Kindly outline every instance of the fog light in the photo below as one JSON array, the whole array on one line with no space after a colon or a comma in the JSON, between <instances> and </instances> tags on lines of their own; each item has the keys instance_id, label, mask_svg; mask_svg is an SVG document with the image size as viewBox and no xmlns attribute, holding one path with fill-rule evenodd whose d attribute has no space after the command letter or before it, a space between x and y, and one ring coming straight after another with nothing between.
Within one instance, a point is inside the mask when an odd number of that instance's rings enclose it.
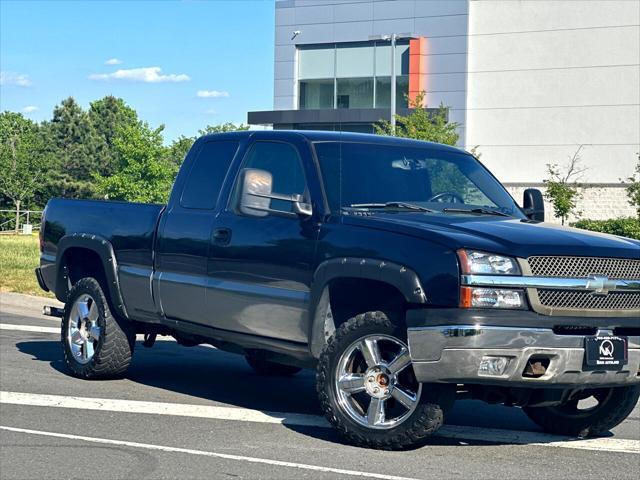
<instances>
[{"instance_id":1,"label":"fog light","mask_svg":"<svg viewBox=\"0 0 640 480\"><path fill-rule=\"evenodd\" d=\"M509 363L510 359L508 357L488 356L484 356L481 361L478 371L478 375L487 375L498 376L503 375Z\"/></svg>"}]
</instances>

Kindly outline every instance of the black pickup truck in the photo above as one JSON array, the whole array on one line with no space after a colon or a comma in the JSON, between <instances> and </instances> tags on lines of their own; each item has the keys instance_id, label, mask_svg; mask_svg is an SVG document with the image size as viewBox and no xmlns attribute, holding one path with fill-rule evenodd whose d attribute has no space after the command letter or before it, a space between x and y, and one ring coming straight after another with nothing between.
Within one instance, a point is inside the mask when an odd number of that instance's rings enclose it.
<instances>
[{"instance_id":1,"label":"black pickup truck","mask_svg":"<svg viewBox=\"0 0 640 480\"><path fill-rule=\"evenodd\" d=\"M35 271L41 287L65 302L61 338L66 361L73 375L88 379L121 376L131 362L137 334L144 334L144 344L151 347L157 335L171 335L185 347L205 343L243 355L258 373L290 376L302 368L316 368L319 401L329 421L353 444L390 450L417 444L437 430L456 399L471 398L520 407L546 431L569 435L599 435L626 419L640 396L640 245L639 241L545 224L541 192L526 190L521 209L491 173L473 156L457 148L420 141L350 133L265 131L218 134L199 138L185 159L166 206L103 201L51 200L46 207L41 235L41 266Z\"/></svg>"}]
</instances>

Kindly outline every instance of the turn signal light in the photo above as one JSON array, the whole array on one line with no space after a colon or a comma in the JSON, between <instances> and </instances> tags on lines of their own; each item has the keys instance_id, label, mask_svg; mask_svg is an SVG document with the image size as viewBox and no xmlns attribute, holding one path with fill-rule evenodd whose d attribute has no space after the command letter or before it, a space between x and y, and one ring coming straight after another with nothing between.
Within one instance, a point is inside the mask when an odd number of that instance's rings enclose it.
<instances>
[{"instance_id":1,"label":"turn signal light","mask_svg":"<svg viewBox=\"0 0 640 480\"><path fill-rule=\"evenodd\" d=\"M462 286L460 292L460 308L495 308L518 309L524 308L525 304L523 292L519 290L507 289L498 289L482 287L474 287Z\"/></svg>"}]
</instances>

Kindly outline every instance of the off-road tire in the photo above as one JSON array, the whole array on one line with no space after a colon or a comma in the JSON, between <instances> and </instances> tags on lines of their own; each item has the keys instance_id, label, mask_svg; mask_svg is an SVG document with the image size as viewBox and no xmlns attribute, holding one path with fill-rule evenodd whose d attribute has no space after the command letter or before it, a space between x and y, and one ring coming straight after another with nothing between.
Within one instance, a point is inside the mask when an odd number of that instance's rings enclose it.
<instances>
[{"instance_id":1,"label":"off-road tire","mask_svg":"<svg viewBox=\"0 0 640 480\"><path fill-rule=\"evenodd\" d=\"M74 376L85 379L101 379L121 377L130 365L134 350L135 340L135 333L128 321L113 314L108 301L99 282L95 278L88 277L80 280L70 290L61 325L61 340L65 361ZM86 293L91 296L97 305L99 314L98 323L101 329L101 334L96 346L94 355L88 363L82 364L75 359L67 342L66 336L72 307L77 298Z\"/></svg>"},{"instance_id":2,"label":"off-road tire","mask_svg":"<svg viewBox=\"0 0 640 480\"><path fill-rule=\"evenodd\" d=\"M367 428L357 423L346 414L338 404L335 383L336 366L341 356L346 349L361 337L373 334L391 335L406 342L406 330L398 329L383 312L376 311L357 315L339 326L330 338L320 354L316 376L319 401L326 417L348 443L361 447L388 450L401 450L420 445L440 428L443 423L446 407L442 401L446 395L439 395L446 390L434 385L424 385L419 403L414 412L401 423L393 428L382 430Z\"/></svg>"},{"instance_id":3,"label":"off-road tire","mask_svg":"<svg viewBox=\"0 0 640 480\"><path fill-rule=\"evenodd\" d=\"M605 400L592 411L573 416L562 411L562 407L525 407L524 411L528 417L547 432L560 435L585 437L590 436L601 436L625 420L632 411L637 403L640 396L640 386L608 388L609 393Z\"/></svg>"},{"instance_id":4,"label":"off-road tire","mask_svg":"<svg viewBox=\"0 0 640 480\"><path fill-rule=\"evenodd\" d=\"M253 352L245 354L245 358L249 366L258 374L266 376L292 376L301 371L301 368L293 366L278 363L264 359L262 355Z\"/></svg>"}]
</instances>

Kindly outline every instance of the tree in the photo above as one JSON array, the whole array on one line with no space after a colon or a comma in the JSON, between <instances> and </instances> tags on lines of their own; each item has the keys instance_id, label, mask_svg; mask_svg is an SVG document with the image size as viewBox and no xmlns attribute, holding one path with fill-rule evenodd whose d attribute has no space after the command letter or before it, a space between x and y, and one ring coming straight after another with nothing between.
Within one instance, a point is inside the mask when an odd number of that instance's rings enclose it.
<instances>
[{"instance_id":1,"label":"tree","mask_svg":"<svg viewBox=\"0 0 640 480\"><path fill-rule=\"evenodd\" d=\"M138 202L165 203L168 199L172 184L177 172L177 167L168 160L167 148L163 146L163 140L162 133L164 125L152 130L147 123L140 123L123 127L114 138L114 149L118 156L120 163L115 173L109 176L94 175L98 193L108 199Z\"/></svg>"},{"instance_id":2,"label":"tree","mask_svg":"<svg viewBox=\"0 0 640 480\"><path fill-rule=\"evenodd\" d=\"M442 103L435 112L430 111L424 107L425 92L423 90L413 101L409 101L409 105L413 110L408 116L396 115L396 125L395 132L389 120L380 120L374 127L376 134L387 135L410 138L452 145L456 144L459 138L457 130L459 124L455 122L448 122L448 110Z\"/></svg>"},{"instance_id":3,"label":"tree","mask_svg":"<svg viewBox=\"0 0 640 480\"><path fill-rule=\"evenodd\" d=\"M138 116L135 110L128 106L122 99L109 95L99 100L92 102L88 112L89 119L97 135L99 136L103 143L100 147L102 156L105 161L98 166L98 170L100 174L105 175L112 174L118 163L114 149L114 142L118 131L125 127L137 124L138 120Z\"/></svg>"},{"instance_id":4,"label":"tree","mask_svg":"<svg viewBox=\"0 0 640 480\"><path fill-rule=\"evenodd\" d=\"M636 208L638 218L640 219L640 152L637 155L637 163L635 168L635 172L632 176L627 179L630 184L626 189L627 195L629 199L629 204Z\"/></svg>"},{"instance_id":5,"label":"tree","mask_svg":"<svg viewBox=\"0 0 640 480\"><path fill-rule=\"evenodd\" d=\"M580 167L582 146L581 144L570 158L568 164L563 168L559 167L558 164L547 164L547 170L549 177L543 181L547 188L545 193L545 197L552 202L554 210L554 216L561 219L563 225L570 214L574 213L580 196L579 191L580 186L577 182L582 175L587 169Z\"/></svg>"},{"instance_id":6,"label":"tree","mask_svg":"<svg viewBox=\"0 0 640 480\"><path fill-rule=\"evenodd\" d=\"M50 196L61 196L71 198L95 197L95 187L93 181L93 176L108 159L104 143L96 131L88 115L73 98L69 97L54 109L52 121L45 124L43 128L47 130L47 135L54 155L57 161L57 167L49 178Z\"/></svg>"},{"instance_id":7,"label":"tree","mask_svg":"<svg viewBox=\"0 0 640 480\"><path fill-rule=\"evenodd\" d=\"M202 129L198 131L199 136L208 135L206 134L222 133L236 131L245 131L249 129L249 126L243 124L237 125L230 122L225 123L216 125L209 125Z\"/></svg>"},{"instance_id":8,"label":"tree","mask_svg":"<svg viewBox=\"0 0 640 480\"><path fill-rule=\"evenodd\" d=\"M21 114L12 112L2 112L0 116L0 192L12 201L16 209L15 232L19 231L19 219L21 205L33 197L42 175L42 144L37 125L25 118Z\"/></svg>"},{"instance_id":9,"label":"tree","mask_svg":"<svg viewBox=\"0 0 640 480\"><path fill-rule=\"evenodd\" d=\"M181 135L178 139L174 140L169 147L168 157L171 163L178 166L181 165L196 139L195 137L187 137Z\"/></svg>"}]
</instances>

